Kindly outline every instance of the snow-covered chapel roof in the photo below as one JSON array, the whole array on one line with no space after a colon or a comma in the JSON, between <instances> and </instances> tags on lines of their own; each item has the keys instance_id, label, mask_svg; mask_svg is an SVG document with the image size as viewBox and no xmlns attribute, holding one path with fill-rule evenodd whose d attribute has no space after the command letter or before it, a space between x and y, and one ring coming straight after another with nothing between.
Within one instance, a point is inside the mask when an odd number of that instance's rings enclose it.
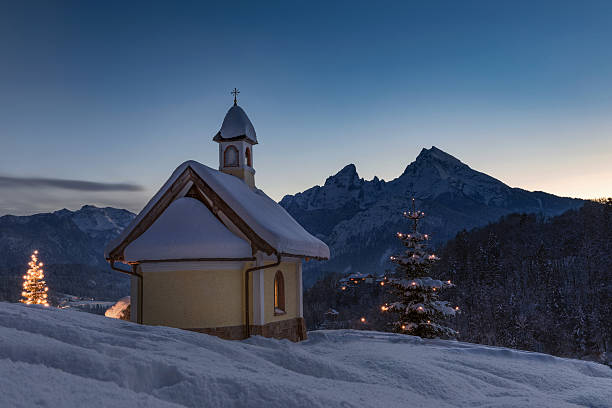
<instances>
[{"instance_id":1,"label":"snow-covered chapel roof","mask_svg":"<svg viewBox=\"0 0 612 408\"><path fill-rule=\"evenodd\" d=\"M249 247L270 254L276 253L281 255L322 259L329 259L330 253L326 244L310 234L277 203L260 190L251 188L239 178L216 170L195 161L187 161L180 165L158 192L120 235L108 244L105 253L106 259L129 262L143 261L143 254L132 249L158 247L166 246L173 249L171 253L160 252L157 260L207 258L217 251L195 248L197 242L204 246L213 245L213 236L219 233L217 229L204 228L204 224L214 219L232 234L249 243ZM232 258L238 258L244 255L242 246L228 234L218 235L236 248ZM180 202L181 197L198 195L203 207L196 207L191 200ZM168 232L182 236L178 237L168 236ZM213 216L205 215L204 209ZM226 258L218 255L214 258Z\"/></svg>"},{"instance_id":2,"label":"snow-covered chapel roof","mask_svg":"<svg viewBox=\"0 0 612 408\"><path fill-rule=\"evenodd\" d=\"M155 259L178 259L225 258L248 258L252 256L250 244L232 232L223 225L204 204L195 198L187 197L181 197L172 202L153 224L141 235L127 246L124 252L125 260L131 262Z\"/></svg>"},{"instance_id":3,"label":"snow-covered chapel roof","mask_svg":"<svg viewBox=\"0 0 612 408\"><path fill-rule=\"evenodd\" d=\"M223 141L227 141L245 139L252 144L258 144L255 130L250 120L242 108L235 103L228 111L223 121L220 131L214 136L213 140L218 142Z\"/></svg>"}]
</instances>

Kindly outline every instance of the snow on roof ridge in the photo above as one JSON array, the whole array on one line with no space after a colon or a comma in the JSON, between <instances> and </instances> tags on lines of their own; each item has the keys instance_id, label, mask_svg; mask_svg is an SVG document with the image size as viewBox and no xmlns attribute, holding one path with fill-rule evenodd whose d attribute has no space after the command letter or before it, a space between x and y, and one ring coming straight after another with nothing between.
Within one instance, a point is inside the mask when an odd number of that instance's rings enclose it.
<instances>
[{"instance_id":1,"label":"snow on roof ridge","mask_svg":"<svg viewBox=\"0 0 612 408\"><path fill-rule=\"evenodd\" d=\"M282 207L259 189L252 189L241 180L236 177L211 168L198 162L193 162L196 168L192 167L235 212L265 241L280 253L329 259L329 248L321 241L310 234Z\"/></svg>"},{"instance_id":2,"label":"snow on roof ridge","mask_svg":"<svg viewBox=\"0 0 612 408\"><path fill-rule=\"evenodd\" d=\"M120 245L173 184L184 171L189 167L217 193L237 214L244 221L253 229L256 234L280 253L324 259L329 259L330 255L329 249L326 244L309 233L283 208L259 189L252 189L241 180L234 176L224 173L193 160L188 160L178 166L167 181L137 216L119 236L108 244L105 251L105 256L108 260L111 251Z\"/></svg>"}]
</instances>

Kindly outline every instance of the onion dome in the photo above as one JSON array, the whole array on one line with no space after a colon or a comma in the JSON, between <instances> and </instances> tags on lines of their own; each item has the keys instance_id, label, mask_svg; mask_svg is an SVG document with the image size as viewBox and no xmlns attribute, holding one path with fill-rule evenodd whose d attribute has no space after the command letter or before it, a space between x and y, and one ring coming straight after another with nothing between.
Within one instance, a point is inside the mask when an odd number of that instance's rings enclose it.
<instances>
[{"instance_id":1,"label":"onion dome","mask_svg":"<svg viewBox=\"0 0 612 408\"><path fill-rule=\"evenodd\" d=\"M247 115L241 107L235 104L228 111L223 121L220 131L214 136L213 140L219 142L245 140L251 144L258 144L255 130L250 120Z\"/></svg>"}]
</instances>

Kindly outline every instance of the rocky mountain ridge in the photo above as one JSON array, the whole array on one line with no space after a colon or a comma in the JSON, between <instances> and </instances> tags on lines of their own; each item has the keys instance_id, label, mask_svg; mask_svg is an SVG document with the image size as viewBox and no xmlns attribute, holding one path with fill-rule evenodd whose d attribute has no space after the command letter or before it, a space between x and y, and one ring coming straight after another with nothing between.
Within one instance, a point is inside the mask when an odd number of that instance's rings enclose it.
<instances>
[{"instance_id":1,"label":"rocky mountain ridge","mask_svg":"<svg viewBox=\"0 0 612 408\"><path fill-rule=\"evenodd\" d=\"M50 213L44 213L27 216L17 216L7 215L0 217L0 268L24 264L32 250L39 249L47 264L69 264L76 263L100 266L107 266L103 256L103 251L105 244L127 226L136 215L126 210L109 207L100 208L88 204L76 211L64 209Z\"/></svg>"},{"instance_id":2,"label":"rocky mountain ridge","mask_svg":"<svg viewBox=\"0 0 612 408\"><path fill-rule=\"evenodd\" d=\"M583 205L583 200L559 197L543 192L531 192L518 188L513 188L490 176L472 169L458 159L435 147L421 151L416 160L409 164L399 177L388 182L377 178L368 181L358 176L355 165L350 164L326 180L323 186L316 186L297 194L285 196L279 203L309 231L328 244L332 252L332 259L328 262L316 265L307 265L306 284L311 284L325 272L357 271L375 273L381 273L390 266L388 262L389 255L398 249L393 233L407 230L409 226L401 215L409 207L411 198L416 197L418 208L428 213L422 224L423 231L429 232L434 246L451 238L460 230L473 228L498 220L501 216L515 212L540 214L544 216L553 216Z\"/></svg>"}]
</instances>

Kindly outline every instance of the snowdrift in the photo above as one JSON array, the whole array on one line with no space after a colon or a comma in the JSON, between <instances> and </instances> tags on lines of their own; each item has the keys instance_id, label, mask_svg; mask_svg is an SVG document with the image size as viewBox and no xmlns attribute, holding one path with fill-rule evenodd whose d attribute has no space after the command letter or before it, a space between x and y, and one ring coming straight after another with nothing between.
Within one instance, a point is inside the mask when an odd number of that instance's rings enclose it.
<instances>
[{"instance_id":1,"label":"snowdrift","mask_svg":"<svg viewBox=\"0 0 612 408\"><path fill-rule=\"evenodd\" d=\"M73 311L0 303L0 407L52 406L57 407L365 407L577 407L612 407L612 369L596 363L558 358L547 355L440 340L424 341L418 338L377 332L357 331L326 331L310 332L308 341L297 344L257 337L242 342L222 340L211 336L163 327L143 326L124 321Z\"/></svg>"}]
</instances>

